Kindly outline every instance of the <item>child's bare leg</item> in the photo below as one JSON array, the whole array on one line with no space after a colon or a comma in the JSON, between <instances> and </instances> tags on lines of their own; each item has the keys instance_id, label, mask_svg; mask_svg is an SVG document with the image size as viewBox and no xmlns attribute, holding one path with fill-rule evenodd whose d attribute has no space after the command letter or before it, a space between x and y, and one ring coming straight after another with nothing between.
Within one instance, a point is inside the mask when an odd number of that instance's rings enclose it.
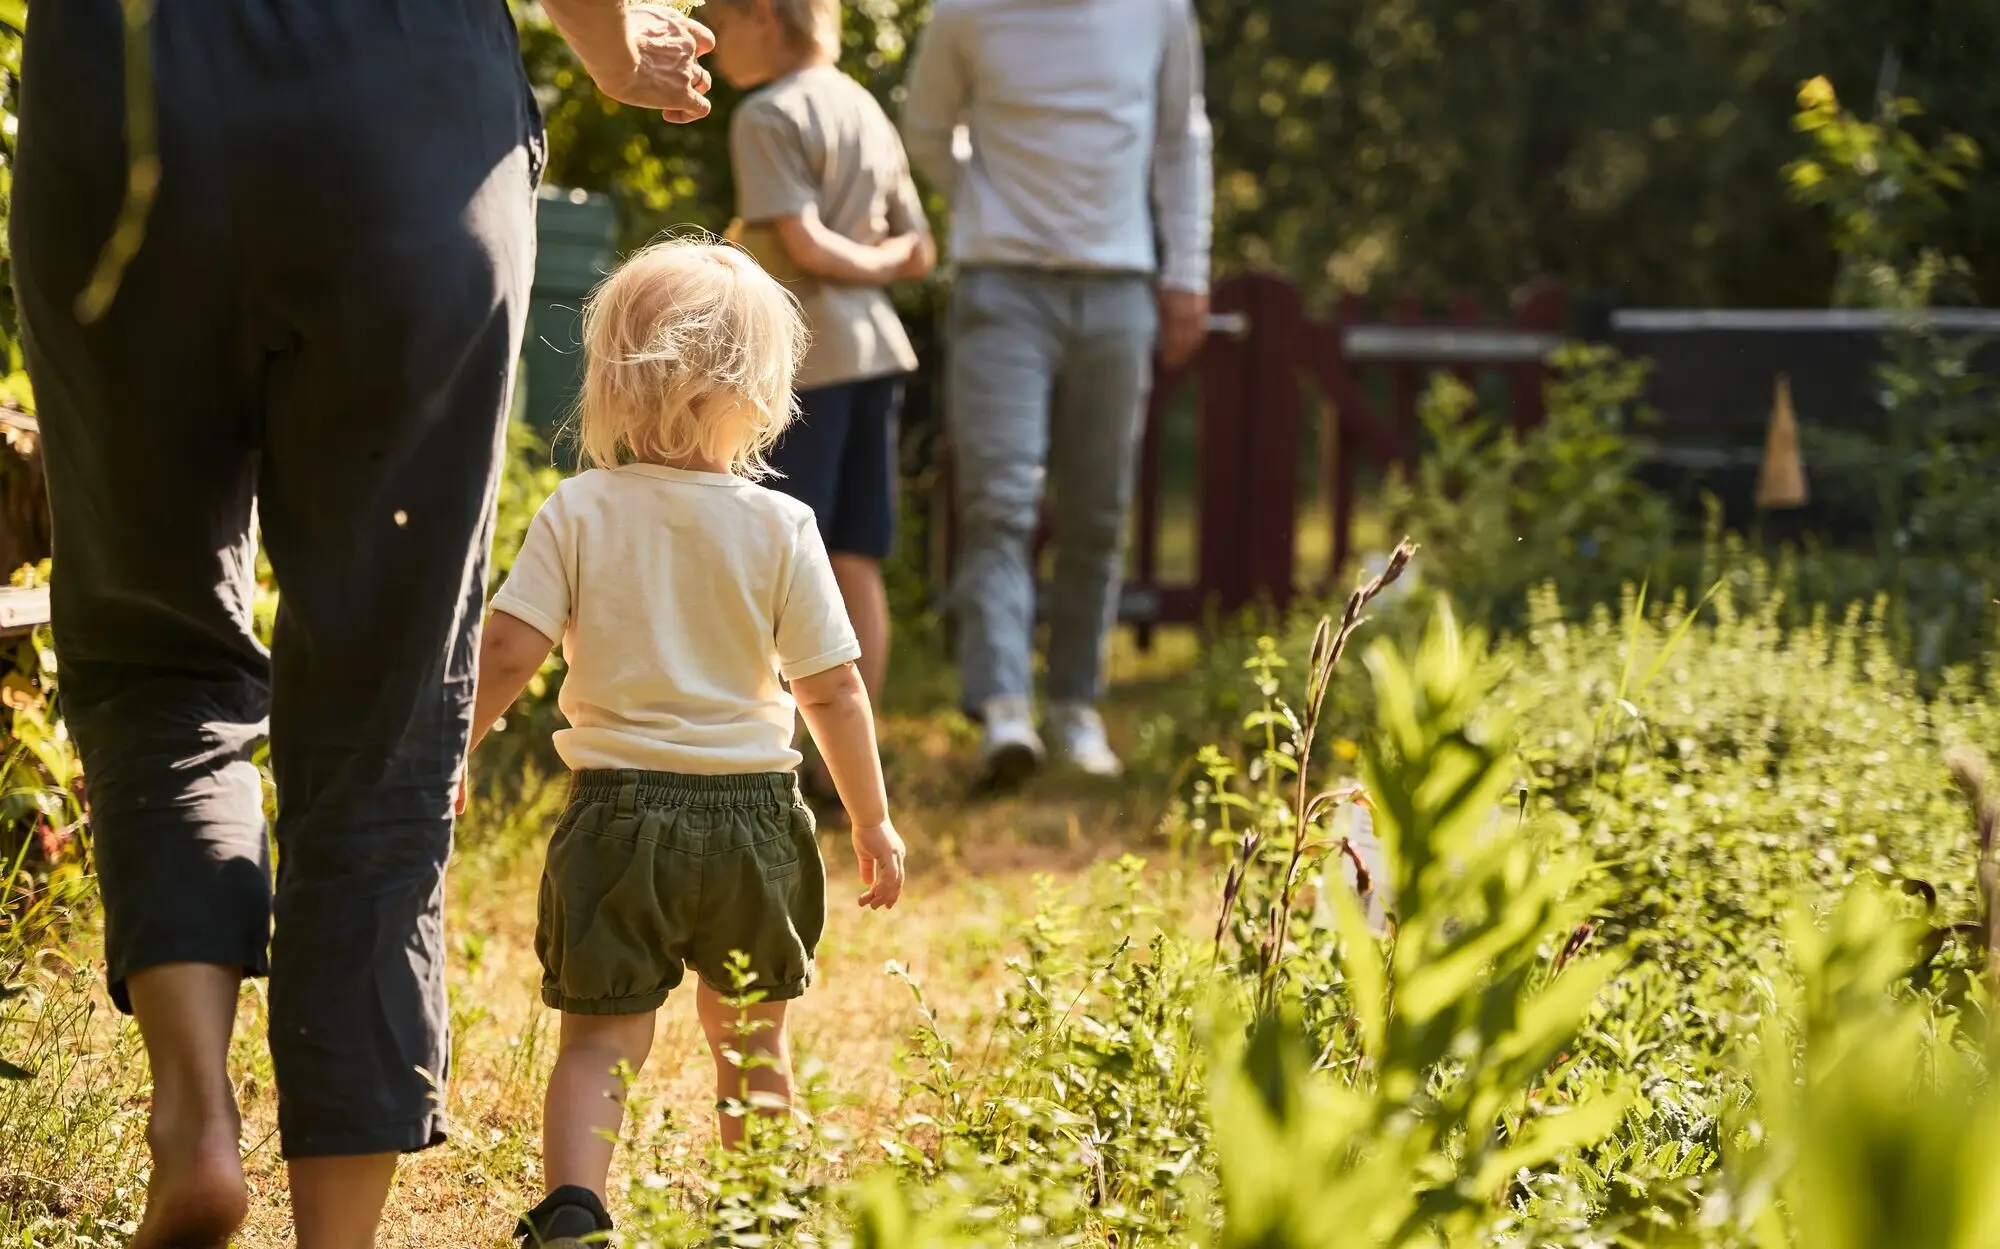
<instances>
[{"instance_id":1,"label":"child's bare leg","mask_svg":"<svg viewBox=\"0 0 2000 1249\"><path fill-rule=\"evenodd\" d=\"M144 1219L133 1241L134 1249L164 1249L169 1246L223 1246L246 1216L248 1202L239 1149L240 1118L226 1067L241 978L239 968L182 962L151 967L130 976L126 985L148 1054L153 1083L151 1114L147 1134L154 1162Z\"/></svg>"},{"instance_id":2,"label":"child's bare leg","mask_svg":"<svg viewBox=\"0 0 2000 1249\"><path fill-rule=\"evenodd\" d=\"M830 557L836 580L862 652L857 664L873 707L879 712L882 702L890 647L891 615L880 561L864 556L835 552Z\"/></svg>"},{"instance_id":3,"label":"child's bare leg","mask_svg":"<svg viewBox=\"0 0 2000 1249\"><path fill-rule=\"evenodd\" d=\"M622 1124L627 1089L617 1070L624 1063L636 1074L645 1064L653 1041L656 1012L627 1015L562 1014L558 1056L545 1099L543 1134L545 1189L551 1193L564 1186L579 1186L602 1196L606 1191L615 1142Z\"/></svg>"},{"instance_id":4,"label":"child's bare leg","mask_svg":"<svg viewBox=\"0 0 2000 1249\"><path fill-rule=\"evenodd\" d=\"M400 1157L396 1153L300 1158L287 1163L296 1237L299 1249L372 1249L381 1216Z\"/></svg>"},{"instance_id":5,"label":"child's bare leg","mask_svg":"<svg viewBox=\"0 0 2000 1249\"><path fill-rule=\"evenodd\" d=\"M791 1113L793 1097L792 1067L785 1018L787 1002L763 1002L741 1008L729 1004L722 995L704 983L697 990L698 1014L716 1066L718 1102L734 1100L754 1102L761 1113L782 1117ZM732 1150L741 1146L745 1125L740 1117L719 1112L718 1129L722 1145ZM733 1051L745 1057L748 1070L740 1069L725 1051Z\"/></svg>"}]
</instances>

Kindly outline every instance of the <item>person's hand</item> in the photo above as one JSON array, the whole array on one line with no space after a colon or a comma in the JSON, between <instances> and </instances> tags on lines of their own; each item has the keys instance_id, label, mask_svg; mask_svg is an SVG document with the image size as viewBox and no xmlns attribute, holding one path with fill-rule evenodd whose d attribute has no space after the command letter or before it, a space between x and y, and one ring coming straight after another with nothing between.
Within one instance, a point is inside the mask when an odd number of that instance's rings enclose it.
<instances>
[{"instance_id":1,"label":"person's hand","mask_svg":"<svg viewBox=\"0 0 2000 1249\"><path fill-rule=\"evenodd\" d=\"M855 827L852 832L852 841L865 891L858 899L858 905L871 909L887 909L894 906L901 894L905 877L904 867L905 847L903 840L887 820L879 824Z\"/></svg>"},{"instance_id":2,"label":"person's hand","mask_svg":"<svg viewBox=\"0 0 2000 1249\"><path fill-rule=\"evenodd\" d=\"M892 250L896 257L891 273L893 280L908 281L923 278L930 270L932 261L927 253L926 240L923 234L914 232L887 239L882 246Z\"/></svg>"},{"instance_id":3,"label":"person's hand","mask_svg":"<svg viewBox=\"0 0 2000 1249\"><path fill-rule=\"evenodd\" d=\"M1204 292L1181 290L1162 287L1158 295L1160 322L1160 357L1167 368L1177 368L1193 359L1204 344L1208 334L1209 296Z\"/></svg>"},{"instance_id":4,"label":"person's hand","mask_svg":"<svg viewBox=\"0 0 2000 1249\"><path fill-rule=\"evenodd\" d=\"M601 92L624 104L660 111L667 122L688 123L708 115L711 109L707 94L713 82L710 73L697 60L714 49L714 35L706 27L677 10L641 4L624 8L626 55L607 65L585 64Z\"/></svg>"},{"instance_id":5,"label":"person's hand","mask_svg":"<svg viewBox=\"0 0 2000 1249\"><path fill-rule=\"evenodd\" d=\"M459 775L454 806L454 817L461 817L465 814L468 804L468 788L469 764L462 767Z\"/></svg>"}]
</instances>

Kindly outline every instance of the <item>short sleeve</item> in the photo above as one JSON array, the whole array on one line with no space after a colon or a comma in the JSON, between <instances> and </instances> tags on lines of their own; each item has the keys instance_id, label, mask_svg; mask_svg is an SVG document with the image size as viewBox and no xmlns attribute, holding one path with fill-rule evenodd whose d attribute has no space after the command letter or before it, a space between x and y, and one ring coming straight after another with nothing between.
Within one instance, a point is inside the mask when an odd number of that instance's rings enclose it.
<instances>
[{"instance_id":1,"label":"short sleeve","mask_svg":"<svg viewBox=\"0 0 2000 1249\"><path fill-rule=\"evenodd\" d=\"M891 192L888 203L887 222L890 236L895 237L913 233L930 234L929 224L919 193L909 172L905 168L897 185Z\"/></svg>"},{"instance_id":2,"label":"short sleeve","mask_svg":"<svg viewBox=\"0 0 2000 1249\"><path fill-rule=\"evenodd\" d=\"M534 518L506 580L492 602L493 609L518 618L555 642L561 641L571 614L573 573L571 556L575 548L560 490L547 500Z\"/></svg>"},{"instance_id":3,"label":"short sleeve","mask_svg":"<svg viewBox=\"0 0 2000 1249\"><path fill-rule=\"evenodd\" d=\"M761 224L796 215L818 204L819 191L798 126L777 107L754 99L739 106L730 126L730 150L737 190L738 216L748 224Z\"/></svg>"},{"instance_id":4,"label":"short sleeve","mask_svg":"<svg viewBox=\"0 0 2000 1249\"><path fill-rule=\"evenodd\" d=\"M776 639L781 674L786 681L798 681L860 658L861 648L855 635L816 524L808 517L798 528L793 541L788 584L777 618Z\"/></svg>"}]
</instances>

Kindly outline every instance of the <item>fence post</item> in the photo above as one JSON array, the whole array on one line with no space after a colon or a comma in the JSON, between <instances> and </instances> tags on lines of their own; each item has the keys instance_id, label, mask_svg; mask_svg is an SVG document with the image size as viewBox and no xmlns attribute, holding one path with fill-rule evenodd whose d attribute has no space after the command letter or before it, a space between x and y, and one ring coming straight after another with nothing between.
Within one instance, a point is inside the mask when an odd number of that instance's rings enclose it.
<instances>
[{"instance_id":1,"label":"fence post","mask_svg":"<svg viewBox=\"0 0 2000 1249\"><path fill-rule=\"evenodd\" d=\"M1559 334L1565 327L1567 304L1565 293L1559 279L1541 277L1516 292L1514 324L1518 329ZM1521 434L1540 426L1545 418L1545 388L1553 372L1546 361L1519 365L1510 370L1514 429Z\"/></svg>"},{"instance_id":2,"label":"fence post","mask_svg":"<svg viewBox=\"0 0 2000 1249\"><path fill-rule=\"evenodd\" d=\"M1363 304L1358 296L1349 292L1339 300L1331 323L1314 326L1314 354L1320 361L1321 391L1331 407L1330 414L1334 427L1333 462L1326 483L1331 529L1331 555L1325 592L1336 595L1352 554L1352 529L1357 483L1357 463L1362 444L1355 431L1355 423L1368 415L1355 409L1360 400L1345 354L1345 328L1363 319Z\"/></svg>"},{"instance_id":3,"label":"fence post","mask_svg":"<svg viewBox=\"0 0 2000 1249\"><path fill-rule=\"evenodd\" d=\"M1290 282L1270 276L1253 277L1251 314L1258 331L1253 339L1247 403L1249 414L1249 561L1254 569L1251 593L1281 611L1288 607L1295 591L1300 459L1304 437L1301 345L1305 317L1301 293Z\"/></svg>"},{"instance_id":4,"label":"fence post","mask_svg":"<svg viewBox=\"0 0 2000 1249\"><path fill-rule=\"evenodd\" d=\"M1422 371L1416 364L1400 363L1391 366L1391 415L1397 436L1413 457L1421 443L1418 410L1419 389L1422 383ZM1390 317L1391 324L1419 326L1423 321L1421 300L1414 293L1404 293L1394 301Z\"/></svg>"},{"instance_id":5,"label":"fence post","mask_svg":"<svg viewBox=\"0 0 2000 1249\"><path fill-rule=\"evenodd\" d=\"M1215 311L1248 317L1249 331L1245 338L1212 340L1204 360L1199 431L1199 594L1225 611L1237 611L1262 597L1282 608L1292 597L1297 513L1297 473L1302 435L1300 338L1304 317L1300 295L1288 282L1271 275L1242 275L1223 282L1215 293Z\"/></svg>"},{"instance_id":6,"label":"fence post","mask_svg":"<svg viewBox=\"0 0 2000 1249\"><path fill-rule=\"evenodd\" d=\"M1248 278L1234 277L1222 281L1213 291L1213 310L1220 315L1241 315L1250 321L1250 333L1243 339L1210 342L1203 358L1197 430L1197 596L1206 609L1211 604L1232 612L1248 598L1248 569L1241 552L1241 521L1248 506L1247 441L1243 434L1255 413L1248 406L1246 375L1253 369L1251 354L1265 327L1255 320Z\"/></svg>"}]
</instances>

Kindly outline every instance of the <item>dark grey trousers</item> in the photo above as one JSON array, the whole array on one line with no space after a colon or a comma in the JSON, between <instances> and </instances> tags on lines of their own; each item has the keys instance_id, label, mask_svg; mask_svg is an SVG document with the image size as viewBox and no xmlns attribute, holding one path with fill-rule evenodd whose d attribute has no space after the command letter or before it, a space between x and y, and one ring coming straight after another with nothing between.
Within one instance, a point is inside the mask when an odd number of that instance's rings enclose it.
<instances>
[{"instance_id":1,"label":"dark grey trousers","mask_svg":"<svg viewBox=\"0 0 2000 1249\"><path fill-rule=\"evenodd\" d=\"M155 7L150 28L161 177L143 243L103 320L81 325L73 306L114 223L128 170L119 0L60 0L35 6L25 51L11 229L17 294L44 438L56 544L53 609L63 708L83 754L105 910L108 978L121 1007L128 975L171 961L230 965L271 977L269 1028L287 1157L414 1150L440 1141L448 1046L441 903L455 778L466 744L498 464L534 260L533 184L540 174L541 132L503 0L180 0ZM252 636L253 572L259 532L283 592L270 654ZM276 884L253 753L267 734L277 786Z\"/></svg>"}]
</instances>

